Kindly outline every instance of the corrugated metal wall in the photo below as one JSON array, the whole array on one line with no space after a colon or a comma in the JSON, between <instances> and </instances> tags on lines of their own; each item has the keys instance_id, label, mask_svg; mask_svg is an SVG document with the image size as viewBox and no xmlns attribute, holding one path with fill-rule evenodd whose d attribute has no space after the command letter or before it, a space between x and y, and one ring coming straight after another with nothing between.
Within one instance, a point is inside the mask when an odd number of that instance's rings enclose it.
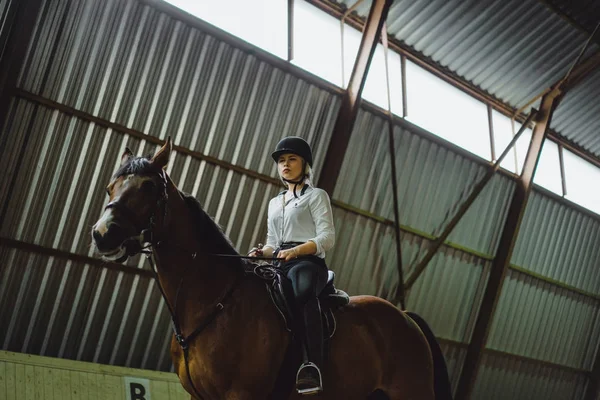
<instances>
[{"instance_id":1,"label":"corrugated metal wall","mask_svg":"<svg viewBox=\"0 0 600 400\"><path fill-rule=\"evenodd\" d=\"M316 149L316 166L322 164L340 99L320 81L309 82L233 45L135 1L79 2L47 1L36 30L2 136L8 144L0 150L0 167L7 177L0 182L1 236L82 256L91 256L89 230L105 204L104 188L126 145L139 155L155 151L158 139L171 135L179 146L168 172L182 189L195 195L243 252L265 237L266 203L279 189L268 151L282 135L296 134L307 138ZM522 398L564 398L563 393L581 393L587 381L582 370L589 369L598 344L598 237L600 218L563 204L541 190L532 195L498 309L477 387L478 399L505 395L511 390L552 377L561 388ZM130 270L120 271L60 256L53 257L4 245L0 247L0 319L8 328L0 332L2 349L168 371L169 317L140 259L129 261ZM338 242L328 261L337 274L339 286L354 294L375 294L392 300L398 284L392 217L390 171L385 120L368 105L360 112L333 198ZM408 294L408 307L424 316L441 339L454 384L458 378L473 325L514 184L509 175L498 174L487 187ZM412 274L411 263L440 230L473 183L485 170L485 164L434 140L406 122L395 128L404 276ZM535 274L552 278L557 284L538 279Z\"/></svg>"},{"instance_id":2,"label":"corrugated metal wall","mask_svg":"<svg viewBox=\"0 0 600 400\"><path fill-rule=\"evenodd\" d=\"M13 26L14 16L15 7L17 2L12 0L0 0L0 60L4 54L6 43L7 45L8 36Z\"/></svg>"},{"instance_id":3,"label":"corrugated metal wall","mask_svg":"<svg viewBox=\"0 0 600 400\"><path fill-rule=\"evenodd\" d=\"M225 229L241 252L265 238L266 203L278 191L273 164L266 155L272 144L287 133L304 136L318 148L326 147L340 99L326 90L299 79L229 45L135 1L88 2L46 2L19 83L20 95L14 99L3 133L8 145L1 149L0 164L6 174L0 185L3 237L81 255L92 255L89 232L105 203L104 189L126 145L139 155L155 152L154 137L172 136L177 144L191 151L176 154L168 172L182 189L195 195ZM0 334L4 349L129 366L166 370L170 368L167 346L171 334L168 315L147 274L125 273L4 248L1 253L0 316L8 325ZM254 170L254 176L233 171L229 166ZM135 259L129 263L133 268L145 265ZM206 161L206 156L220 160L219 165ZM316 153L316 163L322 162L324 153Z\"/></svg>"},{"instance_id":4,"label":"corrugated metal wall","mask_svg":"<svg viewBox=\"0 0 600 400\"><path fill-rule=\"evenodd\" d=\"M554 199L534 191L531 197L523 220L520 234L513 253L512 263L524 267L531 271L564 283L584 291L599 294L600 284L600 225L598 216L584 213L557 202Z\"/></svg>"},{"instance_id":5,"label":"corrugated metal wall","mask_svg":"<svg viewBox=\"0 0 600 400\"><path fill-rule=\"evenodd\" d=\"M511 362L506 353L526 358L515 369L536 379L543 379L548 370L555 374L578 374L591 369L598 345L599 286L598 278L600 258L599 219L557 201L554 197L536 189L530 199L511 263L516 268L509 271L496 313L487 348L498 351L487 355L484 363ZM407 306L425 317L439 337L450 341L444 347L452 380L456 383L464 354L459 343L468 343L489 271L490 261L494 254L514 184L508 176L500 174L494 177L450 236L448 240L458 246L441 248L408 294ZM429 235L439 233L449 220L458 201L468 195L471 187L486 171L483 166L405 128L396 127L395 133L401 225L421 233L416 235L404 230L402 243L404 276L410 276L415 260L427 250ZM341 283L352 293L370 293L393 299L398 282L392 227L346 211L336 222L339 238L333 258L340 269ZM376 114L362 110L350 143L334 198L387 219L392 219L389 152L385 120ZM549 390L547 398L563 399L565 390L580 392L586 383L584 379L564 380L562 390ZM479 385L487 385L489 370L481 369ZM477 388L477 393L496 393L497 387ZM534 274L554 280L567 288L538 279ZM542 370L531 359L551 363ZM360 265L374 265L370 271Z\"/></svg>"},{"instance_id":6,"label":"corrugated metal wall","mask_svg":"<svg viewBox=\"0 0 600 400\"><path fill-rule=\"evenodd\" d=\"M547 399L568 400L583 399L586 379L582 374L540 365L523 360L513 360L484 354L477 382L473 392L473 399L500 400L511 399L520 400L537 399Z\"/></svg>"}]
</instances>

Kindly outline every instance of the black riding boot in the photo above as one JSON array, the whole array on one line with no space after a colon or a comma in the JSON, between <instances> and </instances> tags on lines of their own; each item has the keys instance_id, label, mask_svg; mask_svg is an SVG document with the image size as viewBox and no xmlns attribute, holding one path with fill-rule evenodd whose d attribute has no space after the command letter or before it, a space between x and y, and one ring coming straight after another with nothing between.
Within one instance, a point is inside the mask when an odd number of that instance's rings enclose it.
<instances>
[{"instance_id":1,"label":"black riding boot","mask_svg":"<svg viewBox=\"0 0 600 400\"><path fill-rule=\"evenodd\" d=\"M299 369L297 375L296 388L299 394L303 394L307 395L320 393L323 389L321 373L320 369L323 364L323 329L322 325L320 304L318 298L310 299L305 305L303 312L305 333L304 342L305 351L306 355L304 364Z\"/></svg>"}]
</instances>

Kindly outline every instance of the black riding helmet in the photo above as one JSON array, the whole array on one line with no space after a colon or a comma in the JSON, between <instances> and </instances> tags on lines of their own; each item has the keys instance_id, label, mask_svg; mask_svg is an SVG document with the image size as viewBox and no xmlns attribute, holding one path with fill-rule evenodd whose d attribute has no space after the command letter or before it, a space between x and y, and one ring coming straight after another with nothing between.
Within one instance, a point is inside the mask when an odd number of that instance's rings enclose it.
<instances>
[{"instance_id":1,"label":"black riding helmet","mask_svg":"<svg viewBox=\"0 0 600 400\"><path fill-rule=\"evenodd\" d=\"M305 163L308 163L312 168L312 152L309 144L302 138L294 136L290 136L283 139L278 143L275 150L272 154L272 157L277 164L279 160L279 157L284 154L296 154L303 158L302 175L299 180L293 181L281 178L284 182L297 184L303 182L306 176ZM293 194L297 199L296 186L294 186ZM300 194L304 194L305 186Z\"/></svg>"},{"instance_id":2,"label":"black riding helmet","mask_svg":"<svg viewBox=\"0 0 600 400\"><path fill-rule=\"evenodd\" d=\"M312 163L313 161L311 147L305 140L300 137L295 136L291 136L283 139L278 143L276 147L274 152L272 153L272 157L277 164L279 157L283 154L292 153L301 156L312 168Z\"/></svg>"}]
</instances>

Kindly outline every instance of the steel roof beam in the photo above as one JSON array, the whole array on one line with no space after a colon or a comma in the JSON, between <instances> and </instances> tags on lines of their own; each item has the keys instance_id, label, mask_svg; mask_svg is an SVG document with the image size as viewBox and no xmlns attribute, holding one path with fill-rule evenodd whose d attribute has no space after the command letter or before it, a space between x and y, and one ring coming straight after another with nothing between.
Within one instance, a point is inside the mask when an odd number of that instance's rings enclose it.
<instances>
[{"instance_id":1,"label":"steel roof beam","mask_svg":"<svg viewBox=\"0 0 600 400\"><path fill-rule=\"evenodd\" d=\"M456 400L463 400L470 399L481 361L482 354L485 347L494 313L498 302L519 230L533 184L533 178L544 140L551 122L551 118L557 104L556 99L561 94L559 86L554 88L542 98L541 106L528 151L525 160L522 172L516 183L515 189L501 234L496 256L492 262L490 273L471 339L468 347L456 393Z\"/></svg>"},{"instance_id":2,"label":"steel roof beam","mask_svg":"<svg viewBox=\"0 0 600 400\"><path fill-rule=\"evenodd\" d=\"M580 65L575 66L569 76L564 83L562 88L564 92L570 90L574 87L579 84L592 73L597 72L600 67L600 51L595 53L579 64Z\"/></svg>"},{"instance_id":3,"label":"steel roof beam","mask_svg":"<svg viewBox=\"0 0 600 400\"><path fill-rule=\"evenodd\" d=\"M325 190L332 196L335 187L358 112L362 92L373 55L380 38L383 26L393 0L374 0L371 7L351 76L346 90L343 94L341 105L333 130L332 136L326 153L318 186Z\"/></svg>"}]
</instances>

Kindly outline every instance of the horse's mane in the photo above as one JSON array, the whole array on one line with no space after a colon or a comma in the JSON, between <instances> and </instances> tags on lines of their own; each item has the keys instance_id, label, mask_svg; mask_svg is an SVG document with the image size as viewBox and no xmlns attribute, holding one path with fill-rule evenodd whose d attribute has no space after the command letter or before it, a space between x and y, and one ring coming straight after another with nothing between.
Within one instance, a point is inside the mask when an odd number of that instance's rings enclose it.
<instances>
[{"instance_id":1,"label":"horse's mane","mask_svg":"<svg viewBox=\"0 0 600 400\"><path fill-rule=\"evenodd\" d=\"M235 249L231 241L227 236L219 225L215 222L213 218L204 211L199 201L192 195L179 190L179 191L192 215L195 225L197 235L199 240L208 241L212 242L213 248L218 251L227 254L239 254Z\"/></svg>"},{"instance_id":2,"label":"horse's mane","mask_svg":"<svg viewBox=\"0 0 600 400\"><path fill-rule=\"evenodd\" d=\"M239 254L235 249L231 241L226 235L222 229L203 209L199 201L192 195L178 190L192 215L198 240L208 244L207 247L218 253L231 254ZM143 175L161 172L151 163L151 155L144 157L132 157L117 170L113 177L116 178L130 174Z\"/></svg>"}]
</instances>

